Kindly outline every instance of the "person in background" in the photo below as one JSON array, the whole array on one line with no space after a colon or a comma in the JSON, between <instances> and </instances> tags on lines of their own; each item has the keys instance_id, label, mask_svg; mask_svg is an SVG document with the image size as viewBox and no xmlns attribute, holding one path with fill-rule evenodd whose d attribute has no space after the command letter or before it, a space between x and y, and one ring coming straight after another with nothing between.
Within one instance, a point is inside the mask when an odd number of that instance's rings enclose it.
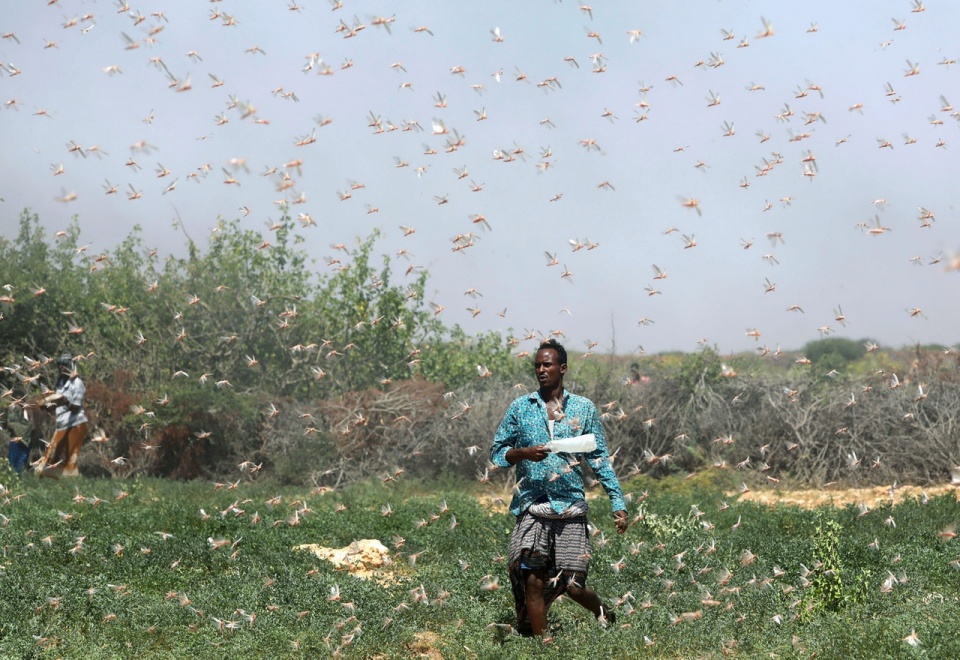
<instances>
[{"instance_id":1,"label":"person in background","mask_svg":"<svg viewBox=\"0 0 960 660\"><path fill-rule=\"evenodd\" d=\"M72 355L64 354L57 359L58 378L54 391L43 398L43 405L45 409L55 408L56 420L56 431L44 455L37 464L36 471L40 476L54 478L78 476L77 460L87 434L87 424L88 420L83 407L85 395L85 385L76 372Z\"/></svg>"},{"instance_id":2,"label":"person in background","mask_svg":"<svg viewBox=\"0 0 960 660\"><path fill-rule=\"evenodd\" d=\"M30 405L14 406L9 407L3 417L2 425L4 431L9 437L9 446L8 455L11 466L17 474L21 474L24 467L28 460L30 451L33 431L33 416L34 410Z\"/></svg>"},{"instance_id":3,"label":"person in background","mask_svg":"<svg viewBox=\"0 0 960 660\"><path fill-rule=\"evenodd\" d=\"M509 544L509 572L520 633L542 636L547 628L547 611L552 602L565 593L573 600L587 609L604 625L615 621L615 614L586 583L589 562L588 513L580 456L567 453L553 453L544 445L552 439L567 438L591 433L595 435L596 449L584 455L610 499L617 532L623 534L628 526L626 506L618 480L612 468L597 409L589 399L567 392L562 384L567 368L567 355L563 346L552 339L541 344L535 358L534 369L539 385L538 390L515 399L508 409L497 431L490 451L491 461L499 467L516 466L516 483L510 509L517 519Z\"/></svg>"},{"instance_id":4,"label":"person in background","mask_svg":"<svg viewBox=\"0 0 960 660\"><path fill-rule=\"evenodd\" d=\"M633 362L630 367L630 375L626 381L627 385L637 386L645 384L650 382L650 377L641 375L639 363Z\"/></svg>"}]
</instances>

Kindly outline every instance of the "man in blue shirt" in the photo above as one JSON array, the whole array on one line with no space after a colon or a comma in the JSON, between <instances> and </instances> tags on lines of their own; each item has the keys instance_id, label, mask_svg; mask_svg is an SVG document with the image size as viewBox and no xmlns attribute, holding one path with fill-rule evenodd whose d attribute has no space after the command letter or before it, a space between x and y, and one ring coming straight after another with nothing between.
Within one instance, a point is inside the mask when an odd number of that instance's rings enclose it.
<instances>
[{"instance_id":1,"label":"man in blue shirt","mask_svg":"<svg viewBox=\"0 0 960 660\"><path fill-rule=\"evenodd\" d=\"M563 386L563 377L567 370L567 355L563 346L552 339L541 344L535 358L534 369L539 385L538 391L517 398L509 407L496 433L490 454L492 462L499 467L515 466L517 482L509 509L518 519L509 543L510 580L515 600L519 632L541 636L547 628L546 614L551 602L564 593L589 610L604 623L614 621L614 614L586 584L590 556L587 528L587 505L579 456L567 453L553 453L545 446L548 441L593 433L597 448L584 455L610 499L617 531L624 534L628 524L626 507L618 480L611 466L600 420L595 406L589 399L567 392Z\"/></svg>"}]
</instances>

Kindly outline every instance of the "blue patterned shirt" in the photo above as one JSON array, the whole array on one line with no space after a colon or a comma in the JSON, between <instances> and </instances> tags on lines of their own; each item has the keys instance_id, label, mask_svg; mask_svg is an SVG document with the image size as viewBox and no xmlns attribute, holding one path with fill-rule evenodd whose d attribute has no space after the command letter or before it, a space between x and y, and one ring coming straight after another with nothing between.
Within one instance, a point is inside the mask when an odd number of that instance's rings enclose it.
<instances>
[{"instance_id":1,"label":"blue patterned shirt","mask_svg":"<svg viewBox=\"0 0 960 660\"><path fill-rule=\"evenodd\" d=\"M547 499L554 511L561 513L573 503L585 500L582 469L578 454L553 453L540 462L521 460L515 465L517 483L510 507L511 513L518 516L538 500ZM613 511L627 510L617 477L611 465L601 423L595 406L589 399L563 390L563 419L555 421L553 437L557 439L592 433L596 436L597 449L584 455L609 497ZM508 408L497 430L490 453L491 461L500 468L511 467L505 456L509 449L541 445L550 441L548 409L537 391L515 399Z\"/></svg>"}]
</instances>

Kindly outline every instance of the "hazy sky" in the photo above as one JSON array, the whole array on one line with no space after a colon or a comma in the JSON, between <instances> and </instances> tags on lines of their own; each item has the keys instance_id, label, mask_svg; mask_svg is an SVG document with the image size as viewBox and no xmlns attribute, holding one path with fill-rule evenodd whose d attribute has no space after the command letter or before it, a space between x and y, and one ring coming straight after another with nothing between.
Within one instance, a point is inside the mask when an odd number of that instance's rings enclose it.
<instances>
[{"instance_id":1,"label":"hazy sky","mask_svg":"<svg viewBox=\"0 0 960 660\"><path fill-rule=\"evenodd\" d=\"M725 353L761 347L795 349L821 336L870 337L887 346L960 341L960 273L947 267L960 248L954 193L960 166L960 116L948 104L960 101L960 50L950 51L960 19L960 3L937 0L781 1L683 0L605 2L592 8L553 0L461 2L328 0L186 1L33 0L7 3L0 21L0 145L0 235L12 237L25 206L37 212L51 236L76 214L91 252L108 250L139 224L148 246L183 255L186 237L172 226L179 212L190 236L204 244L220 218L237 218L266 237L285 201L319 273L337 252L330 246L383 230L377 249L393 257L399 283L410 264L429 270L429 300L445 307L442 318L472 331L561 332L572 350L599 341L596 351L691 351L704 338Z\"/></svg>"}]
</instances>

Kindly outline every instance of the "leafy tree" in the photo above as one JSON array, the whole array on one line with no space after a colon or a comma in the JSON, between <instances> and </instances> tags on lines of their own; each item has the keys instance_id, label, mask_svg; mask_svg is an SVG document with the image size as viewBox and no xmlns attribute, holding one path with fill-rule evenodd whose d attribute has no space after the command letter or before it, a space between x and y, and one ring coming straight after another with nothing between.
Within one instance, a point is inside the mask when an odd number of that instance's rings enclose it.
<instances>
[{"instance_id":1,"label":"leafy tree","mask_svg":"<svg viewBox=\"0 0 960 660\"><path fill-rule=\"evenodd\" d=\"M480 378L490 378L497 382L528 382L531 366L529 361L511 356L504 348L504 340L498 333L492 332L469 335L459 325L455 325L445 336L435 332L423 346L420 370L423 377L430 381L441 382L449 389L461 388Z\"/></svg>"},{"instance_id":2,"label":"leafy tree","mask_svg":"<svg viewBox=\"0 0 960 660\"><path fill-rule=\"evenodd\" d=\"M721 382L723 378L722 362L717 352L709 347L703 347L701 350L683 357L680 364L679 377L682 389L691 394L703 389L705 386Z\"/></svg>"},{"instance_id":3,"label":"leafy tree","mask_svg":"<svg viewBox=\"0 0 960 660\"><path fill-rule=\"evenodd\" d=\"M849 339L836 337L829 337L806 343L803 349L804 354L812 363L817 364L824 360L828 360L841 365L858 360L866 353L866 349L861 342L857 342Z\"/></svg>"},{"instance_id":4,"label":"leafy tree","mask_svg":"<svg viewBox=\"0 0 960 660\"><path fill-rule=\"evenodd\" d=\"M21 214L19 233L12 242L0 238L0 276L4 287L3 296L12 302L3 303L4 323L0 324L0 344L19 360L24 355L49 355L80 344L70 330L79 328L84 309L82 292L86 274L73 262L79 230L75 219L53 248L46 243L38 216L26 210Z\"/></svg>"},{"instance_id":5,"label":"leafy tree","mask_svg":"<svg viewBox=\"0 0 960 660\"><path fill-rule=\"evenodd\" d=\"M153 450L149 463L157 473L195 476L228 467L238 456L246 459L274 443L278 427L298 432L297 425L277 426L278 410L288 414L307 403L372 390L389 390L391 383L424 376L451 389L478 381L477 364L506 379L516 363L498 333L470 337L458 327L450 331L423 301L428 274L422 271L410 284L397 284L389 256L376 263L377 231L344 253L332 272L316 273L289 216L282 217L267 236L241 226L239 220L220 221L206 250L188 238L185 255L158 259L156 252L143 246L139 227L108 252L95 254L80 243L80 228L76 218L49 243L36 215L24 210L16 239L0 239L0 286L5 285L0 304L0 363L9 368L2 377L7 388L19 382L18 394L35 394L56 377L51 358L63 350L85 359L81 367L91 393L100 392L90 406L96 421L113 439L110 448L131 458ZM118 470L107 465L104 445L98 443L95 455L112 474L135 474L137 469Z\"/></svg>"}]
</instances>

